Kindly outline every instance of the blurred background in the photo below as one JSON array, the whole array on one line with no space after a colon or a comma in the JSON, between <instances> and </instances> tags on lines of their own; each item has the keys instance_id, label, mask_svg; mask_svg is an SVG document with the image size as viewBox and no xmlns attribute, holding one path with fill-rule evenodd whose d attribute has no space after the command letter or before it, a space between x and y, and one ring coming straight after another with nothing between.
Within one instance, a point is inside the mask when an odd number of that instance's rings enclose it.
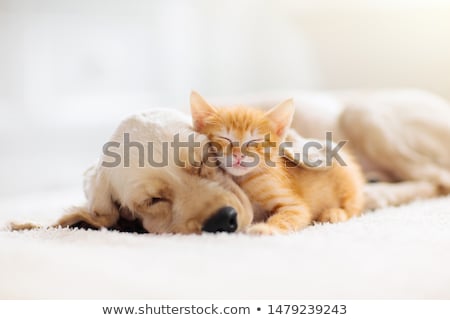
<instances>
[{"instance_id":1,"label":"blurred background","mask_svg":"<svg viewBox=\"0 0 450 320\"><path fill-rule=\"evenodd\" d=\"M0 0L0 209L7 210L9 204L23 203L23 210L30 209L39 198L52 203L59 200L58 193L67 194L67 190L73 190L72 196L82 200L82 172L98 157L102 146L124 115L156 106L186 106L190 90L195 89L208 97L281 90L327 90L331 89L416 87L429 90L450 99L450 0L267 0L218 1L210 0L80 0L74 1L52 0Z\"/></svg>"}]
</instances>

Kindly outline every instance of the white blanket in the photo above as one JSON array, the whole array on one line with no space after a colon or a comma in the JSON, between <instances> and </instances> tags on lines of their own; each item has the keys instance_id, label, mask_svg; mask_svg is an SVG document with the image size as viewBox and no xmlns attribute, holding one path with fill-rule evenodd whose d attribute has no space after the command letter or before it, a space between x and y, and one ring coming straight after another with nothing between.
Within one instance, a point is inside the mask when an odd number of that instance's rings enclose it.
<instances>
[{"instance_id":1,"label":"white blanket","mask_svg":"<svg viewBox=\"0 0 450 320\"><path fill-rule=\"evenodd\" d=\"M375 211L341 224L315 225L295 235L268 237L255 237L239 234L172 236L139 235L114 232L59 229L14 232L0 231L0 298L243 298L433 298L450 299L450 197L416 202L406 206ZM0 225L12 220L48 222L54 221L68 204L75 204L82 200L81 188L54 193L41 194L4 201L0 206Z\"/></svg>"}]
</instances>

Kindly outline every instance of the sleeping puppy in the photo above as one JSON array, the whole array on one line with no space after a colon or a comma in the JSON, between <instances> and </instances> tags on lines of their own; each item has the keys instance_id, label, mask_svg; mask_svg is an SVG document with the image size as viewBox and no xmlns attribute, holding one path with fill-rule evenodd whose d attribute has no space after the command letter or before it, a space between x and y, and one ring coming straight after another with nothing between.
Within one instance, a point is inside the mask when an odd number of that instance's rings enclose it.
<instances>
[{"instance_id":1,"label":"sleeping puppy","mask_svg":"<svg viewBox=\"0 0 450 320\"><path fill-rule=\"evenodd\" d=\"M217 167L205 165L201 156L205 137L194 133L190 126L191 118L172 110L155 110L130 117L121 123L110 140L104 147L102 156L97 166L90 168L85 175L84 189L87 199L86 206L73 208L54 225L63 227L106 228L127 231L158 233L179 233L183 234L220 231L229 232L242 231L252 222L253 212L249 200L239 187ZM12 230L31 229L33 225L12 225ZM196 143L197 147L189 149L188 142Z\"/></svg>"}]
</instances>

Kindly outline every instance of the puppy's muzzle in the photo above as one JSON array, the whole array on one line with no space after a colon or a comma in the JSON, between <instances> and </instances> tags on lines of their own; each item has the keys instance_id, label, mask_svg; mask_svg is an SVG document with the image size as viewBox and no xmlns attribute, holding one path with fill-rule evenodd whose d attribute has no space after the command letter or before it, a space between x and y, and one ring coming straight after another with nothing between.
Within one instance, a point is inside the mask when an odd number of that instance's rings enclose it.
<instances>
[{"instance_id":1,"label":"puppy's muzzle","mask_svg":"<svg viewBox=\"0 0 450 320\"><path fill-rule=\"evenodd\" d=\"M202 231L215 233L216 232L235 232L238 226L237 219L237 213L235 209L231 207L224 207L219 209L216 213L206 220L203 226Z\"/></svg>"}]
</instances>

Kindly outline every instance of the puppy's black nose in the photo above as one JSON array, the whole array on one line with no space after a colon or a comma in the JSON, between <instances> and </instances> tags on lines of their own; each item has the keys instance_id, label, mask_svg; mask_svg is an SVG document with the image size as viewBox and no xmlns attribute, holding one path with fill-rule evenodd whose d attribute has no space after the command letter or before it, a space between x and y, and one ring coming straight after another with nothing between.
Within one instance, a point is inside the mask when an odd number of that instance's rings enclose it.
<instances>
[{"instance_id":1,"label":"puppy's black nose","mask_svg":"<svg viewBox=\"0 0 450 320\"><path fill-rule=\"evenodd\" d=\"M209 232L235 232L238 226L237 221L237 213L235 209L231 207L223 207L218 210L215 214L205 221L203 226L202 231Z\"/></svg>"}]
</instances>

